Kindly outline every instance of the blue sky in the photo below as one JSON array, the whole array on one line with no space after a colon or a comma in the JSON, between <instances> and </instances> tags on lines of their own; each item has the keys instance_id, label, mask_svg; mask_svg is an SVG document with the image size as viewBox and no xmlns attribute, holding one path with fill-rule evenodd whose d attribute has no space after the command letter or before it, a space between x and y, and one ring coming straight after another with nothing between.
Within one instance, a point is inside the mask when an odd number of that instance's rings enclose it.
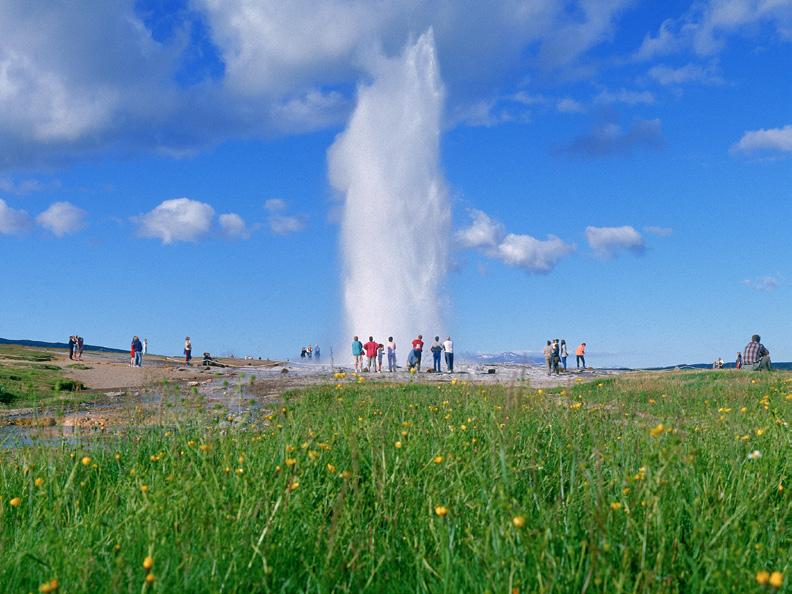
<instances>
[{"instance_id":1,"label":"blue sky","mask_svg":"<svg viewBox=\"0 0 792 594\"><path fill-rule=\"evenodd\" d=\"M451 270L441 292L450 301L447 324L461 351L538 350L550 336L588 342L593 365L654 365L731 358L758 331L776 360L792 360L788 224L792 207L792 1L734 0L662 3L615 0L604 2L503 1L484 10L475 3L419 2L255 2L235 1L50 3L11 0L0 7L0 237L6 280L0 305L0 337L60 340L77 331L91 343L125 347L133 334L148 337L155 352L177 353L189 333L197 350L278 357L293 356L304 343L342 344L343 315L338 221L343 202L328 182L327 151L354 109L357 85L368 84L378 55L392 56L432 26L446 95L440 154L453 214ZM374 258L405 257L380 237L372 249Z\"/></svg>"}]
</instances>

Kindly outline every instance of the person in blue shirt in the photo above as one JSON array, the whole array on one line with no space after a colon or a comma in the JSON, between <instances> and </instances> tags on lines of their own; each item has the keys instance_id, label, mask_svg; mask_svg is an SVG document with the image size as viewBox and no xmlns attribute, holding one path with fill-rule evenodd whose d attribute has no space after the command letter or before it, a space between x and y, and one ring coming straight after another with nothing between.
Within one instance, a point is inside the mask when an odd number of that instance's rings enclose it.
<instances>
[{"instance_id":1,"label":"person in blue shirt","mask_svg":"<svg viewBox=\"0 0 792 594\"><path fill-rule=\"evenodd\" d=\"M138 336L134 336L132 340L131 347L132 351L134 354L134 367L142 367L142 356L143 346Z\"/></svg>"},{"instance_id":2,"label":"person in blue shirt","mask_svg":"<svg viewBox=\"0 0 792 594\"><path fill-rule=\"evenodd\" d=\"M358 373L362 372L363 345L358 336L354 336L352 344L352 352L355 372Z\"/></svg>"}]
</instances>

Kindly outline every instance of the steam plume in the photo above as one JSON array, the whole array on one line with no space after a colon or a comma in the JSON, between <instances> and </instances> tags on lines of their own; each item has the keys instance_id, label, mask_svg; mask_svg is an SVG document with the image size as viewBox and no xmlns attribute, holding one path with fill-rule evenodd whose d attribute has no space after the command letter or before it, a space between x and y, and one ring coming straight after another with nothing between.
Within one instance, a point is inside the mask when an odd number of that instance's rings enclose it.
<instances>
[{"instance_id":1,"label":"steam plume","mask_svg":"<svg viewBox=\"0 0 792 594\"><path fill-rule=\"evenodd\" d=\"M338 136L328 153L330 181L345 197L341 239L344 262L344 297L348 337L373 335L382 343L390 334L400 341L401 358L406 354L407 341L420 332L426 335L440 333L443 328L439 298L447 267L450 215L447 193L439 162L439 145L444 91L438 69L433 35L430 29L396 59L381 59L375 69L373 83L359 87L356 107L345 131Z\"/></svg>"}]
</instances>

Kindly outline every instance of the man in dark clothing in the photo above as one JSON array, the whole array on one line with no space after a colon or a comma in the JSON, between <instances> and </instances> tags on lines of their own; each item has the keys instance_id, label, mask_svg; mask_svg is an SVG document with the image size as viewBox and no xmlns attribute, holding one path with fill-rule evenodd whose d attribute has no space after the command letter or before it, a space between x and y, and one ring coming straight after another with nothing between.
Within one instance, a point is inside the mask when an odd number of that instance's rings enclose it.
<instances>
[{"instance_id":1,"label":"man in dark clothing","mask_svg":"<svg viewBox=\"0 0 792 594\"><path fill-rule=\"evenodd\" d=\"M764 370L771 371L771 363L769 351L761 344L759 335L753 335L751 340L745 348L742 358L742 369L756 371Z\"/></svg>"},{"instance_id":2,"label":"man in dark clothing","mask_svg":"<svg viewBox=\"0 0 792 594\"><path fill-rule=\"evenodd\" d=\"M138 367L142 367L142 355L143 345L138 336L134 336L132 342L131 346L134 353L134 366Z\"/></svg>"},{"instance_id":3,"label":"man in dark clothing","mask_svg":"<svg viewBox=\"0 0 792 594\"><path fill-rule=\"evenodd\" d=\"M72 360L74 359L74 354L76 343L75 336L71 336L70 335L68 344L69 354L69 359Z\"/></svg>"}]
</instances>

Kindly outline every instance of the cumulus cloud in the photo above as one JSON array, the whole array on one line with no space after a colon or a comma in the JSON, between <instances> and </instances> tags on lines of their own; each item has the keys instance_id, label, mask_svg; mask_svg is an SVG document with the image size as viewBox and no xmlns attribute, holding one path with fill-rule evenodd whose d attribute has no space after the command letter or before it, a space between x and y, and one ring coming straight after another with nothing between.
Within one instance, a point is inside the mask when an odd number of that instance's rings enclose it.
<instances>
[{"instance_id":1,"label":"cumulus cloud","mask_svg":"<svg viewBox=\"0 0 792 594\"><path fill-rule=\"evenodd\" d=\"M742 281L741 284L759 292L773 292L780 286L781 282L780 277L768 275L766 276L762 276L755 279L747 279Z\"/></svg>"},{"instance_id":2,"label":"cumulus cloud","mask_svg":"<svg viewBox=\"0 0 792 594\"><path fill-rule=\"evenodd\" d=\"M721 83L722 79L715 71L714 67L706 67L696 64L690 63L683 66L676 68L661 64L651 67L648 72L648 76L661 85L665 86L682 85L687 83L696 82L711 84Z\"/></svg>"},{"instance_id":3,"label":"cumulus cloud","mask_svg":"<svg viewBox=\"0 0 792 594\"><path fill-rule=\"evenodd\" d=\"M689 10L679 18L664 20L656 34L647 34L635 55L638 60L646 60L687 50L693 50L697 55L708 56L717 53L724 47L726 38L730 35L751 33L749 26L758 25L765 25L773 29L777 36L787 40L792 38L792 4L787 0L708 0L699 2L694 2ZM762 30L755 27L754 34Z\"/></svg>"},{"instance_id":4,"label":"cumulus cloud","mask_svg":"<svg viewBox=\"0 0 792 594\"><path fill-rule=\"evenodd\" d=\"M588 226L585 231L586 239L589 245L597 256L604 259L610 258L622 251L630 251L636 254L641 254L645 250L645 246L643 238L640 233L631 226L611 227L600 227Z\"/></svg>"},{"instance_id":5,"label":"cumulus cloud","mask_svg":"<svg viewBox=\"0 0 792 594\"><path fill-rule=\"evenodd\" d=\"M76 233L85 227L85 222L86 212L70 203L65 201L61 201L54 203L43 212L36 217L36 222L42 227L48 230L57 237L62 237L66 235Z\"/></svg>"},{"instance_id":6,"label":"cumulus cloud","mask_svg":"<svg viewBox=\"0 0 792 594\"><path fill-rule=\"evenodd\" d=\"M529 235L523 234L506 233L504 225L490 217L482 211L471 209L469 213L471 218L471 225L458 231L455 235L459 247L478 250L488 257L499 260L511 266L520 268L528 272L539 273L549 273L565 257L575 251L575 246L567 243L552 234L544 241Z\"/></svg>"},{"instance_id":7,"label":"cumulus cloud","mask_svg":"<svg viewBox=\"0 0 792 594\"><path fill-rule=\"evenodd\" d=\"M228 213L222 214L218 217L218 222L221 229L221 234L228 239L247 239L250 237L251 231L242 217L235 213Z\"/></svg>"},{"instance_id":8,"label":"cumulus cloud","mask_svg":"<svg viewBox=\"0 0 792 594\"><path fill-rule=\"evenodd\" d=\"M211 228L215 210L208 204L183 197L164 201L152 210L134 219L138 226L138 231L141 236L159 239L166 245L179 241L194 241L208 233Z\"/></svg>"},{"instance_id":9,"label":"cumulus cloud","mask_svg":"<svg viewBox=\"0 0 792 594\"><path fill-rule=\"evenodd\" d=\"M4 199L0 199L0 234L5 235L13 235L22 233L30 229L31 223L29 216L25 211L14 209L8 206Z\"/></svg>"},{"instance_id":10,"label":"cumulus cloud","mask_svg":"<svg viewBox=\"0 0 792 594\"><path fill-rule=\"evenodd\" d=\"M79 3L32 0L4 0L0 10L0 168L47 165L101 151L154 151L173 156L187 155L211 143L237 137L257 137L304 132L338 124L346 119L357 82L373 74L379 54L395 55L415 32L434 27L441 70L450 91L448 114L464 113L467 108L489 99L490 89L510 85L506 78L525 71L527 50L531 53L529 69L562 71L570 68L592 48L611 39L619 15L630 5L629 0L588 1L518 0L484 3L401 0L366 1L193 0L187 9L161 13L143 8L134 0L89 0ZM494 117L495 123L526 117L509 111ZM207 37L190 35L196 27L207 31Z\"/></svg>"},{"instance_id":11,"label":"cumulus cloud","mask_svg":"<svg viewBox=\"0 0 792 594\"><path fill-rule=\"evenodd\" d=\"M44 182L38 179L24 179L16 181L8 177L0 178L0 191L17 195L24 195L35 192L39 192L60 187L60 181L54 180Z\"/></svg>"},{"instance_id":12,"label":"cumulus cloud","mask_svg":"<svg viewBox=\"0 0 792 594\"><path fill-rule=\"evenodd\" d=\"M285 200L277 198L271 198L265 202L264 207L268 212L267 225L272 233L279 235L285 235L301 231L305 226L305 217L301 215L290 215L285 212L288 206Z\"/></svg>"},{"instance_id":13,"label":"cumulus cloud","mask_svg":"<svg viewBox=\"0 0 792 594\"><path fill-rule=\"evenodd\" d=\"M472 221L471 226L458 230L455 235L457 242L461 247L470 249L483 248L495 248L505 233L503 225L489 217L487 214L479 210L472 209L469 211Z\"/></svg>"},{"instance_id":14,"label":"cumulus cloud","mask_svg":"<svg viewBox=\"0 0 792 594\"><path fill-rule=\"evenodd\" d=\"M560 260L575 250L574 246L566 243L554 235L549 235L546 240L540 240L529 235L509 233L496 248L499 259L508 264L528 271L540 273L548 273L553 270Z\"/></svg>"},{"instance_id":15,"label":"cumulus cloud","mask_svg":"<svg viewBox=\"0 0 792 594\"><path fill-rule=\"evenodd\" d=\"M636 148L657 149L663 146L664 140L662 133L661 121L657 119L650 120L635 120L628 129L624 129L617 123L605 123L595 126L591 132L578 137L561 151L571 155L587 158L595 158L618 154L630 154Z\"/></svg>"},{"instance_id":16,"label":"cumulus cloud","mask_svg":"<svg viewBox=\"0 0 792 594\"><path fill-rule=\"evenodd\" d=\"M785 125L783 128L763 129L745 132L739 141L731 147L731 153L736 154L785 154L792 153L792 125Z\"/></svg>"}]
</instances>

